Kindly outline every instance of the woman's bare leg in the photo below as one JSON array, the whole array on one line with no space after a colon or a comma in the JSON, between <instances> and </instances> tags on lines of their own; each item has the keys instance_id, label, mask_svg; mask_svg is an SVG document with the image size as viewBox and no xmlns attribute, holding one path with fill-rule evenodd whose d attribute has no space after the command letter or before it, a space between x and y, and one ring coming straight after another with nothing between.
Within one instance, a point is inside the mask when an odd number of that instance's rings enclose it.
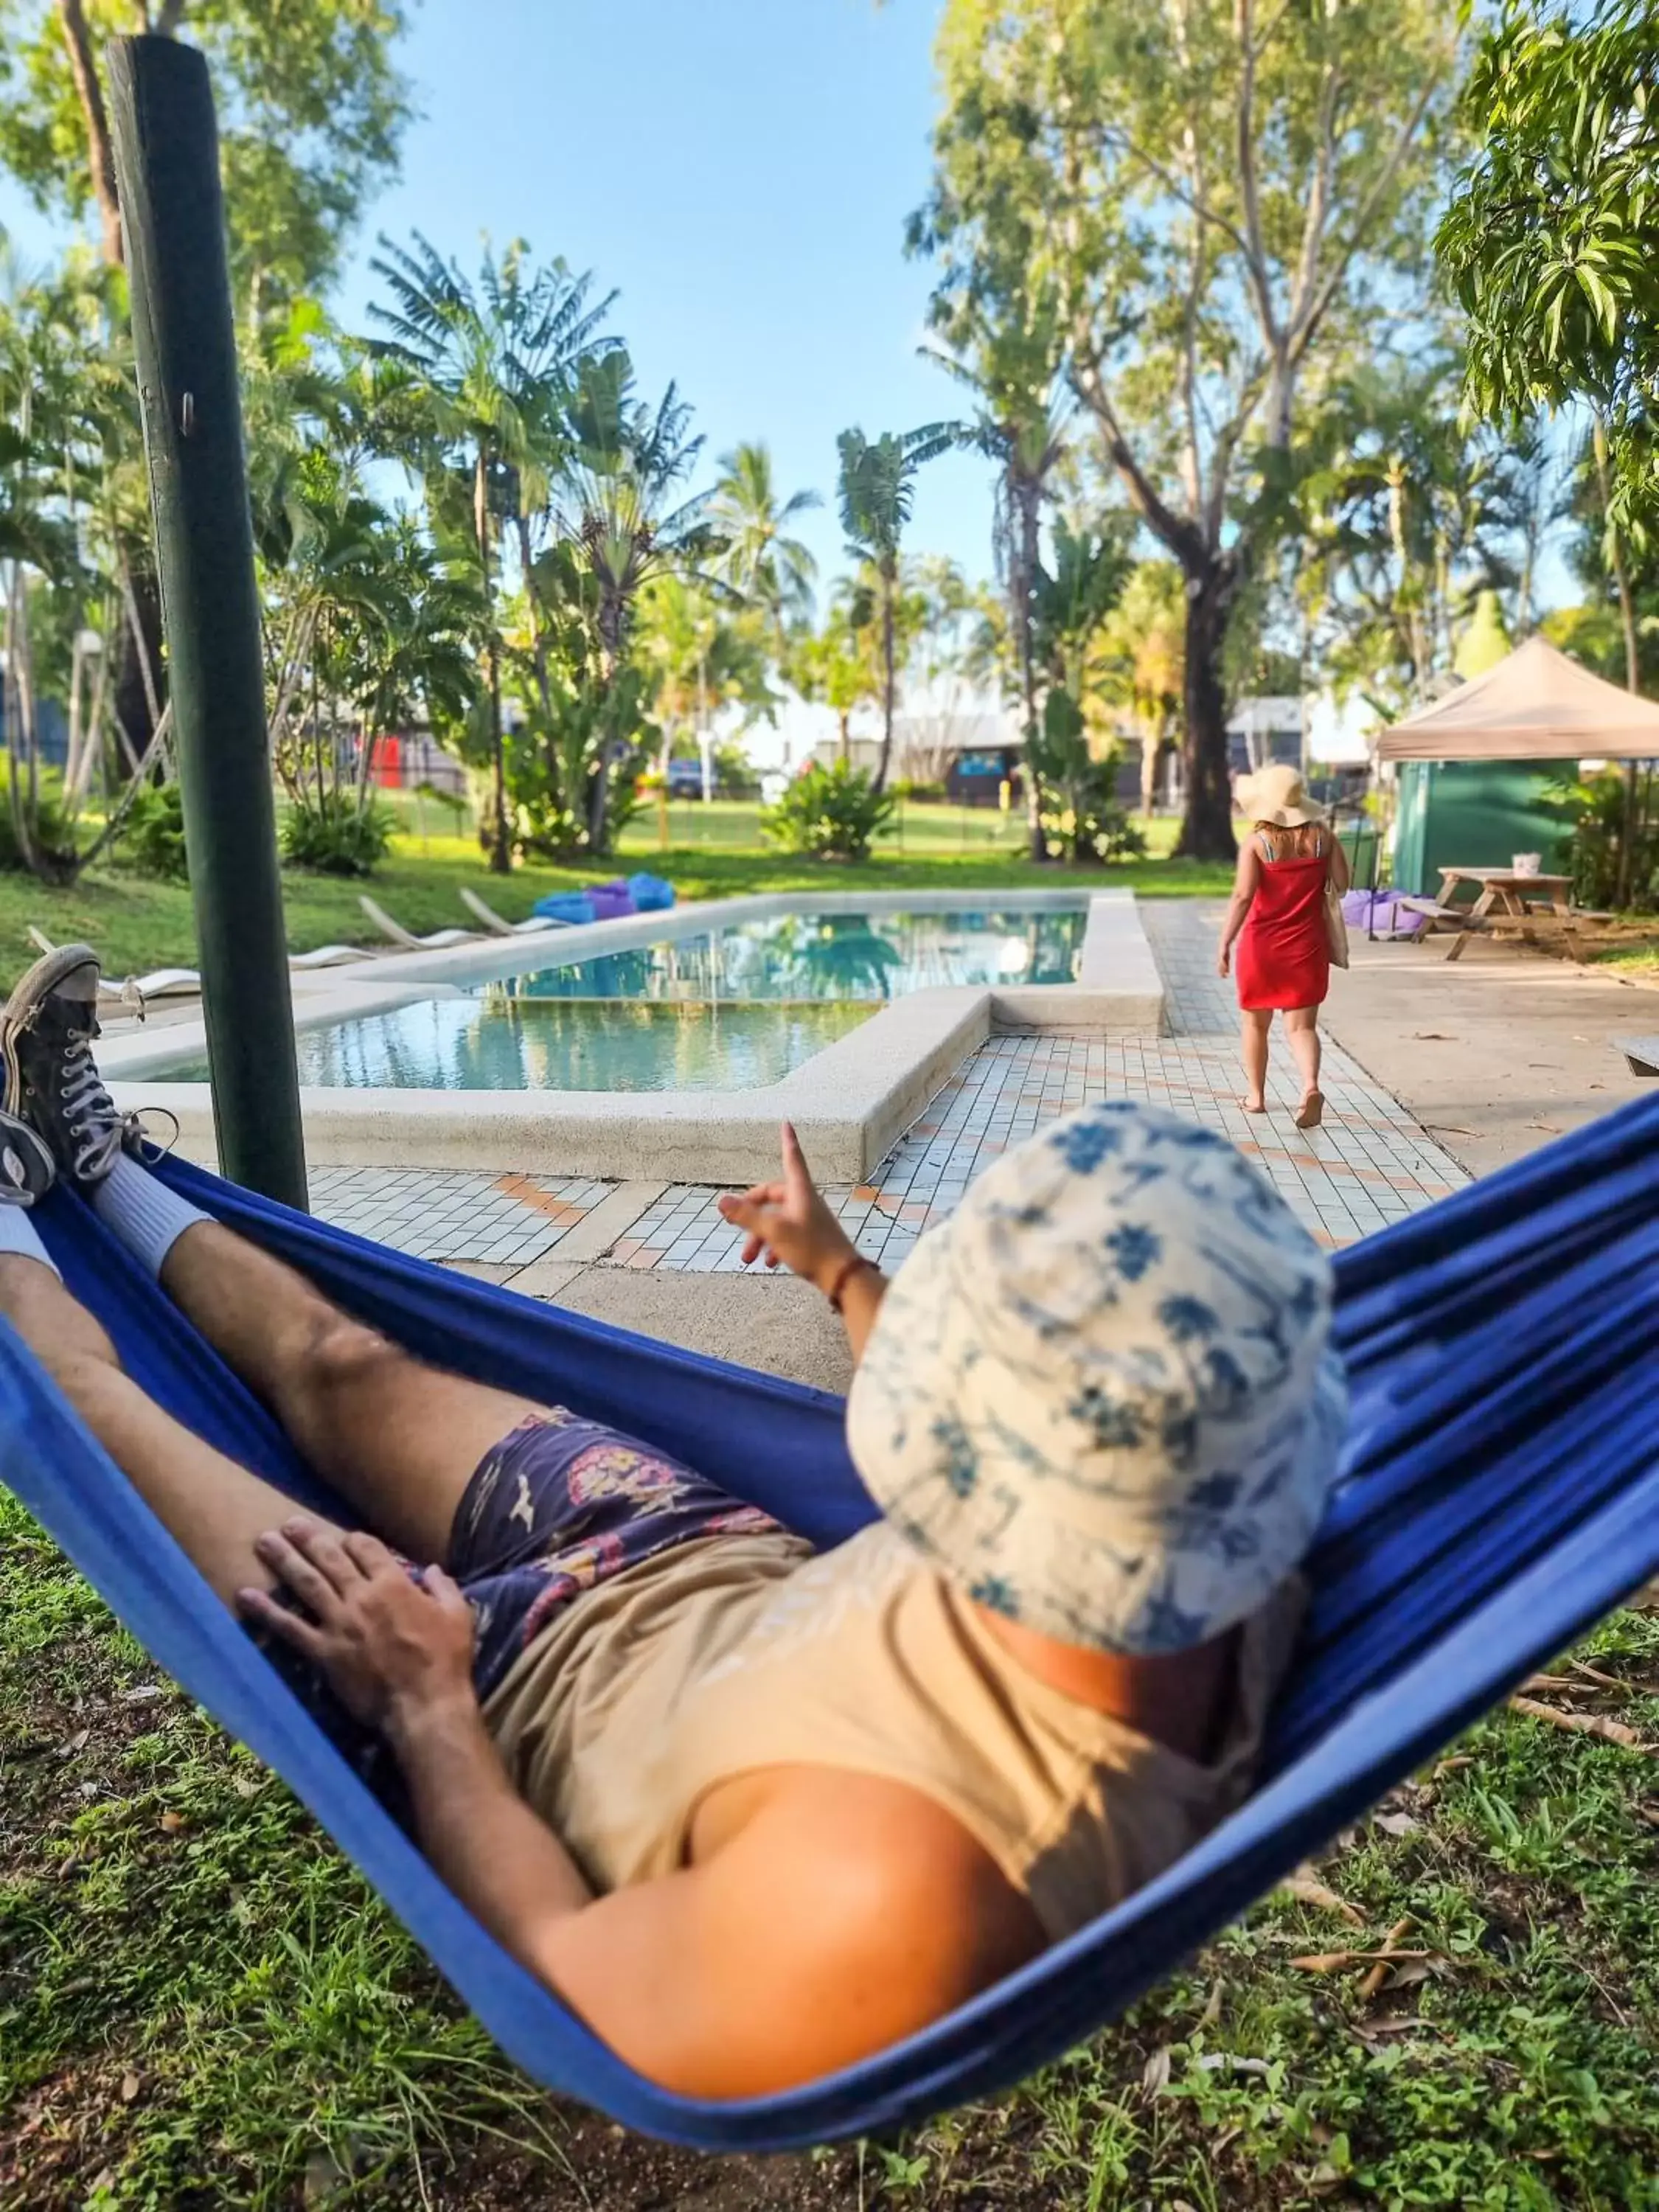
<instances>
[{"instance_id":1,"label":"woman's bare leg","mask_svg":"<svg viewBox=\"0 0 1659 2212\"><path fill-rule=\"evenodd\" d=\"M1302 1100L1304 1104L1319 1091L1322 1060L1322 1042L1317 1027L1318 1010L1317 1006L1288 1011L1285 1018L1288 1042L1302 1079Z\"/></svg>"},{"instance_id":2,"label":"woman's bare leg","mask_svg":"<svg viewBox=\"0 0 1659 2212\"><path fill-rule=\"evenodd\" d=\"M281 1492L210 1447L155 1405L121 1369L114 1347L98 1322L76 1301L51 1268L33 1257L0 1254L0 1310L46 1368L77 1413L222 1600L230 1605L238 1589L274 1587L275 1578L258 1563L255 1539L290 1518L297 1509Z\"/></svg>"},{"instance_id":3,"label":"woman's bare leg","mask_svg":"<svg viewBox=\"0 0 1659 2212\"><path fill-rule=\"evenodd\" d=\"M1244 1105L1246 1112L1257 1113L1265 1110L1265 1091L1268 1063L1271 1011L1243 1010L1242 1014L1242 1054L1247 1087Z\"/></svg>"},{"instance_id":4,"label":"woman's bare leg","mask_svg":"<svg viewBox=\"0 0 1659 2212\"><path fill-rule=\"evenodd\" d=\"M161 1269L161 1286L274 1413L308 1466L349 1499L369 1528L418 1562L445 1561L455 1510L472 1474L490 1449L539 1407L530 1401L426 1366L368 1327L343 1314L303 1275L216 1223L193 1225L174 1243Z\"/></svg>"}]
</instances>

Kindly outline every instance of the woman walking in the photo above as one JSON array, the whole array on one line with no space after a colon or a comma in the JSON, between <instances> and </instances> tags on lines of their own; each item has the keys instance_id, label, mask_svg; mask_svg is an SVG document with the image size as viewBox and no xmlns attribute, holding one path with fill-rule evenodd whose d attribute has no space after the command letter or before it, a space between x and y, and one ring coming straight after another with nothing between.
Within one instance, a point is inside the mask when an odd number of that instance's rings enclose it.
<instances>
[{"instance_id":1,"label":"woman walking","mask_svg":"<svg viewBox=\"0 0 1659 2212\"><path fill-rule=\"evenodd\" d=\"M1272 766L1238 781L1236 800L1255 827L1240 852L1236 883L1224 919L1218 955L1218 973L1231 973L1235 940L1237 945L1237 985L1242 1015L1242 1048L1247 1089L1243 1105L1248 1114L1265 1112L1269 1032L1274 1011L1281 1012L1303 1086L1294 1123L1299 1129L1319 1127L1323 1111L1317 1013L1328 992L1330 949L1327 909L1328 887L1340 894L1349 884L1347 858L1327 828L1325 813L1310 801L1297 772L1288 766Z\"/></svg>"}]
</instances>

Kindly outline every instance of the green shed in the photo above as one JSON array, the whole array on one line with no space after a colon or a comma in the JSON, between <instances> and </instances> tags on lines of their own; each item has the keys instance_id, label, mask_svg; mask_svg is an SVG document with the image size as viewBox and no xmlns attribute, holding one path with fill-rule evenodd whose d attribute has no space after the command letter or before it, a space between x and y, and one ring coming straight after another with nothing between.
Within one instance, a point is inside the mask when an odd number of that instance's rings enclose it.
<instances>
[{"instance_id":1,"label":"green shed","mask_svg":"<svg viewBox=\"0 0 1659 2212\"><path fill-rule=\"evenodd\" d=\"M1576 762L1479 761L1405 762L1400 769L1393 872L1395 887L1418 895L1437 894L1443 866L1507 867L1518 853L1538 853L1545 872L1563 872L1571 831L1550 801L1550 786L1576 771Z\"/></svg>"},{"instance_id":2,"label":"green shed","mask_svg":"<svg viewBox=\"0 0 1659 2212\"><path fill-rule=\"evenodd\" d=\"M1659 705L1604 682L1535 635L1492 669L1381 734L1377 757L1399 765L1399 799L1394 869L1395 885L1416 895L1435 894L1442 866L1506 867L1518 853L1538 853L1545 872L1564 872L1569 831L1549 791L1584 759L1636 761L1659 758Z\"/></svg>"}]
</instances>

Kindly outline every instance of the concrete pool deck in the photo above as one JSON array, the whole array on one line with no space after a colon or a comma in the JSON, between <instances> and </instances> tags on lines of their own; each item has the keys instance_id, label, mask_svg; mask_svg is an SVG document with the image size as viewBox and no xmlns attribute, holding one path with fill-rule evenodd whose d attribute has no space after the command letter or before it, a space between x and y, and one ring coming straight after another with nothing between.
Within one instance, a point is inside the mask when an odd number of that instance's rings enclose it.
<instances>
[{"instance_id":1,"label":"concrete pool deck","mask_svg":"<svg viewBox=\"0 0 1659 2212\"><path fill-rule=\"evenodd\" d=\"M1164 987L1132 894L1109 890L1090 898L1076 984L939 987L903 995L772 1085L741 1091L453 1091L307 1086L301 1091L308 1155L315 1168L387 1166L581 1178L750 1182L773 1171L778 1122L791 1119L826 1179L857 1184L878 1164L963 1062L1001 1030L1056 1030L1110 1036L1158 1036L1164 1023ZM787 913L953 913L970 894L948 892L773 896L720 902L532 938L381 960L313 978L295 996L296 1027L338 1023L444 995L556 960L559 965ZM166 1113L177 1121L180 1149L196 1159L213 1160L212 1108L205 1084L168 1082L165 1069L206 1048L200 1018L112 1039L102 1062L122 1109ZM982 893L987 909L1012 915L1076 908L1077 891Z\"/></svg>"}]
</instances>

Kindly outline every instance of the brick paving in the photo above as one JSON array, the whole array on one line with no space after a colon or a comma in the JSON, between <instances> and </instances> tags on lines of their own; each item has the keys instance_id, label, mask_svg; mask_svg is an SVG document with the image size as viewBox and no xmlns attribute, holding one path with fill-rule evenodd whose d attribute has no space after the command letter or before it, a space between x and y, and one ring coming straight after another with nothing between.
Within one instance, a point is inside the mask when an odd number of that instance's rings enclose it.
<instances>
[{"instance_id":1,"label":"brick paving","mask_svg":"<svg viewBox=\"0 0 1659 2212\"><path fill-rule=\"evenodd\" d=\"M1210 902L1147 901L1140 909L1169 994L1170 1036L1159 1040L1048 1033L1000 1034L969 1058L864 1186L825 1194L865 1254L890 1268L900 1262L925 1229L952 1211L975 1173L1046 1121L1102 1096L1146 1097L1224 1133L1261 1165L1311 1231L1328 1246L1344 1245L1443 1195L1468 1178L1403 1108L1338 1048L1326 1042L1324 1127L1304 1133L1292 1126L1297 1086L1288 1053L1276 1038L1267 1115L1243 1113L1232 988L1213 973L1217 908ZM313 1176L313 1205L322 1218L414 1255L483 1269L503 1279L551 1253L615 1186L599 1182L415 1170L329 1168ZM641 1212L604 1255L613 1266L692 1272L735 1272L742 1242L718 1215L715 1190L701 1186L642 1187Z\"/></svg>"}]
</instances>

